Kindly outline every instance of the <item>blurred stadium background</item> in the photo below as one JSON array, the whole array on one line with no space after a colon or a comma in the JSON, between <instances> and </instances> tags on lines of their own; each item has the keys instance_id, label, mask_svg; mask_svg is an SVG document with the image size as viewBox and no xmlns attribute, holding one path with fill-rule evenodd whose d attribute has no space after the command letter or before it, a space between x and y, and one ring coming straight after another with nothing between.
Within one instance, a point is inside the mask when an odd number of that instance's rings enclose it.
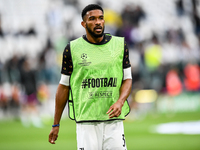
<instances>
[{"instance_id":1,"label":"blurred stadium background","mask_svg":"<svg viewBox=\"0 0 200 150\"><path fill-rule=\"evenodd\" d=\"M0 127L0 149L5 150L60 149L76 150L75 123L67 118L67 107L64 113L59 138L56 145L50 145L47 140L53 120L54 108L54 99L57 86L60 78L60 74L62 59L62 52L69 41L81 36L84 34L84 30L81 26L81 11L88 3L97 3L103 6L105 13L106 26L105 31L114 35L125 37L127 43L129 47L133 79L133 86L131 94L128 100L132 110L124 123L127 146L129 150L195 150L200 149L200 4L199 0L116 0L102 1L86 0L0 0Z\"/></svg>"}]
</instances>

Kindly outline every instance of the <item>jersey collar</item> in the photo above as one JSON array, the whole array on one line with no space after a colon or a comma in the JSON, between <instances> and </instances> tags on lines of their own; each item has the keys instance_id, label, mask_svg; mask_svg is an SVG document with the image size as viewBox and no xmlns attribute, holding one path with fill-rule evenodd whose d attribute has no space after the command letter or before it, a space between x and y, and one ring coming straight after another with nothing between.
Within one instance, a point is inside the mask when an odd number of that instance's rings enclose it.
<instances>
[{"instance_id":1,"label":"jersey collar","mask_svg":"<svg viewBox=\"0 0 200 150\"><path fill-rule=\"evenodd\" d=\"M89 43L97 45L102 45L107 43L111 40L112 36L110 34L106 33L105 32L103 40L99 43L93 43L89 41L88 40L86 36L87 35L83 35L83 39Z\"/></svg>"}]
</instances>

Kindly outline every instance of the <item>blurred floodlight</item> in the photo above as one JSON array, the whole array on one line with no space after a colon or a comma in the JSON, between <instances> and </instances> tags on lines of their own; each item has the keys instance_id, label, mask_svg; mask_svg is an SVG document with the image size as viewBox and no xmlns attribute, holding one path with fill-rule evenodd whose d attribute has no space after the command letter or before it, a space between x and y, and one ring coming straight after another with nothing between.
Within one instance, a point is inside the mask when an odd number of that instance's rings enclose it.
<instances>
[{"instance_id":1,"label":"blurred floodlight","mask_svg":"<svg viewBox=\"0 0 200 150\"><path fill-rule=\"evenodd\" d=\"M157 98L157 92L154 90L139 90L136 94L135 98L136 102L141 103L149 103L154 102Z\"/></svg>"}]
</instances>

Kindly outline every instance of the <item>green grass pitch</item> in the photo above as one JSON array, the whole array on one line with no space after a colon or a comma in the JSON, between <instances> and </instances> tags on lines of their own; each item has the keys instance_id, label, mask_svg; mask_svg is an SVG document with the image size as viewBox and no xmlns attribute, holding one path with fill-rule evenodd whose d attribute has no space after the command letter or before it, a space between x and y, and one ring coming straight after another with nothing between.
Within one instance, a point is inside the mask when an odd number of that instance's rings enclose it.
<instances>
[{"instance_id":1,"label":"green grass pitch","mask_svg":"<svg viewBox=\"0 0 200 150\"><path fill-rule=\"evenodd\" d=\"M149 132L151 126L156 125L162 123L182 121L189 121L200 120L200 112L193 112L191 113L186 113L174 114L169 116L165 115L149 115L142 120L130 121L128 120L124 121L126 142L128 150L200 150L200 134L195 135L173 134L175 135L153 133ZM51 129L52 120L45 124L45 127L41 128L30 127L28 128L23 127L20 121L14 120L16 121L0 121L0 150L76 150L76 131L75 122L65 118L62 118L61 125L58 139L55 145L51 145L48 141L48 135Z\"/></svg>"}]
</instances>

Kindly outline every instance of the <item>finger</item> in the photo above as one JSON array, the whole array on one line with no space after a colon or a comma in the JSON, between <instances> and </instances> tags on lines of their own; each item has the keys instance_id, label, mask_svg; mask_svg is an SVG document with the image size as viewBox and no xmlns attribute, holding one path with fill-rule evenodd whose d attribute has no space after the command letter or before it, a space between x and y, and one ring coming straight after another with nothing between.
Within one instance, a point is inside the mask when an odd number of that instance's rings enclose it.
<instances>
[{"instance_id":1,"label":"finger","mask_svg":"<svg viewBox=\"0 0 200 150\"><path fill-rule=\"evenodd\" d=\"M109 115L109 116L116 115L118 113L119 109L117 108L113 109L113 110Z\"/></svg>"},{"instance_id":2,"label":"finger","mask_svg":"<svg viewBox=\"0 0 200 150\"><path fill-rule=\"evenodd\" d=\"M115 117L115 114L114 114L110 116L108 117L111 118Z\"/></svg>"},{"instance_id":3,"label":"finger","mask_svg":"<svg viewBox=\"0 0 200 150\"><path fill-rule=\"evenodd\" d=\"M113 112L109 114L109 118L117 117L116 116L117 113L116 112Z\"/></svg>"},{"instance_id":4,"label":"finger","mask_svg":"<svg viewBox=\"0 0 200 150\"><path fill-rule=\"evenodd\" d=\"M52 138L50 143L53 144L55 144L55 139Z\"/></svg>"},{"instance_id":5,"label":"finger","mask_svg":"<svg viewBox=\"0 0 200 150\"><path fill-rule=\"evenodd\" d=\"M115 111L116 112L112 114L108 117L111 118L120 116L121 112L120 110L118 111L119 110Z\"/></svg>"},{"instance_id":6,"label":"finger","mask_svg":"<svg viewBox=\"0 0 200 150\"><path fill-rule=\"evenodd\" d=\"M52 135L53 134L49 134L49 141L51 144Z\"/></svg>"},{"instance_id":7,"label":"finger","mask_svg":"<svg viewBox=\"0 0 200 150\"><path fill-rule=\"evenodd\" d=\"M115 116L118 117L121 115L121 114L120 110L119 113Z\"/></svg>"},{"instance_id":8,"label":"finger","mask_svg":"<svg viewBox=\"0 0 200 150\"><path fill-rule=\"evenodd\" d=\"M58 135L57 135L54 141L56 141L58 137Z\"/></svg>"},{"instance_id":9,"label":"finger","mask_svg":"<svg viewBox=\"0 0 200 150\"><path fill-rule=\"evenodd\" d=\"M52 140L51 138L51 143L54 144L55 144L55 142L57 139L57 135L53 135Z\"/></svg>"},{"instance_id":10,"label":"finger","mask_svg":"<svg viewBox=\"0 0 200 150\"><path fill-rule=\"evenodd\" d=\"M114 109L111 107L110 108L107 113L108 114Z\"/></svg>"},{"instance_id":11,"label":"finger","mask_svg":"<svg viewBox=\"0 0 200 150\"><path fill-rule=\"evenodd\" d=\"M55 144L54 140L52 139L50 143L53 144Z\"/></svg>"},{"instance_id":12,"label":"finger","mask_svg":"<svg viewBox=\"0 0 200 150\"><path fill-rule=\"evenodd\" d=\"M52 141L53 139L53 133L50 133L49 136L49 142L53 144L54 141Z\"/></svg>"},{"instance_id":13,"label":"finger","mask_svg":"<svg viewBox=\"0 0 200 150\"><path fill-rule=\"evenodd\" d=\"M113 110L110 114L109 112L109 116L111 116L115 114L117 112Z\"/></svg>"}]
</instances>

